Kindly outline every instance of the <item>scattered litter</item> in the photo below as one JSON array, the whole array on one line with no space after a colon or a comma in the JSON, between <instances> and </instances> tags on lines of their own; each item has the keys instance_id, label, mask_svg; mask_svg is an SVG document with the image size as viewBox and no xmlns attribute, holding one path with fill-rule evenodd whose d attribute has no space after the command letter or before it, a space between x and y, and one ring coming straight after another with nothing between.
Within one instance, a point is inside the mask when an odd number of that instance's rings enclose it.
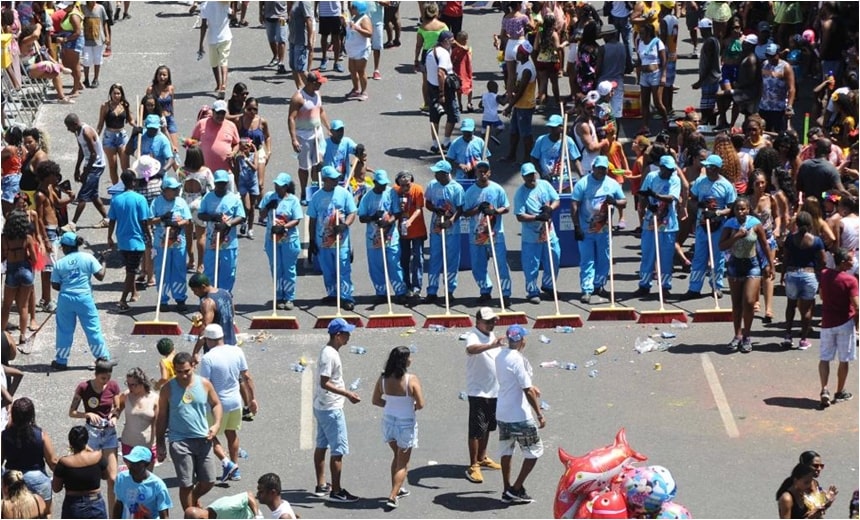
<instances>
[{"instance_id":1,"label":"scattered litter","mask_svg":"<svg viewBox=\"0 0 860 520\"><path fill-rule=\"evenodd\" d=\"M189 334L183 334L183 340L186 342L195 342L199 339L197 335Z\"/></svg>"},{"instance_id":2,"label":"scattered litter","mask_svg":"<svg viewBox=\"0 0 860 520\"><path fill-rule=\"evenodd\" d=\"M261 331L255 335L251 335L249 339L254 342L261 343L271 338L272 338L272 334L265 331Z\"/></svg>"},{"instance_id":3,"label":"scattered litter","mask_svg":"<svg viewBox=\"0 0 860 520\"><path fill-rule=\"evenodd\" d=\"M593 359L591 359L585 362L585 367L588 368L595 366L597 364L597 360Z\"/></svg>"},{"instance_id":4,"label":"scattered litter","mask_svg":"<svg viewBox=\"0 0 860 520\"><path fill-rule=\"evenodd\" d=\"M467 339L469 333L467 332L468 333L463 333L458 336L458 339L462 341Z\"/></svg>"},{"instance_id":5,"label":"scattered litter","mask_svg":"<svg viewBox=\"0 0 860 520\"><path fill-rule=\"evenodd\" d=\"M261 347L260 350L261 351L263 352L267 351L267 348L265 347Z\"/></svg>"},{"instance_id":6,"label":"scattered litter","mask_svg":"<svg viewBox=\"0 0 860 520\"><path fill-rule=\"evenodd\" d=\"M468 400L468 396L466 392L465 391L461 391L458 396L459 399L462 400Z\"/></svg>"},{"instance_id":7,"label":"scattered litter","mask_svg":"<svg viewBox=\"0 0 860 520\"><path fill-rule=\"evenodd\" d=\"M248 453L245 449L240 447L239 451L238 452L238 456L243 459L247 459L249 458L249 454Z\"/></svg>"},{"instance_id":8,"label":"scattered litter","mask_svg":"<svg viewBox=\"0 0 860 520\"><path fill-rule=\"evenodd\" d=\"M599 373L598 370L594 369L588 373L588 374L590 378L597 378Z\"/></svg>"},{"instance_id":9,"label":"scattered litter","mask_svg":"<svg viewBox=\"0 0 860 520\"><path fill-rule=\"evenodd\" d=\"M551 408L549 404L545 401L541 400L540 407L541 410L548 410Z\"/></svg>"},{"instance_id":10,"label":"scattered litter","mask_svg":"<svg viewBox=\"0 0 860 520\"><path fill-rule=\"evenodd\" d=\"M676 320L673 319L670 325L671 328L676 329L687 329L690 327L687 323Z\"/></svg>"},{"instance_id":11,"label":"scattered litter","mask_svg":"<svg viewBox=\"0 0 860 520\"><path fill-rule=\"evenodd\" d=\"M143 349L137 349L133 350L130 350L127 352L135 354L138 353L144 353L147 351Z\"/></svg>"},{"instance_id":12,"label":"scattered litter","mask_svg":"<svg viewBox=\"0 0 860 520\"><path fill-rule=\"evenodd\" d=\"M661 371L662 369L662 364L658 362L654 364L654 370L657 371Z\"/></svg>"},{"instance_id":13,"label":"scattered litter","mask_svg":"<svg viewBox=\"0 0 860 520\"><path fill-rule=\"evenodd\" d=\"M305 369L305 367L299 363L294 363L290 364L290 370L299 373L303 372Z\"/></svg>"},{"instance_id":14,"label":"scattered litter","mask_svg":"<svg viewBox=\"0 0 860 520\"><path fill-rule=\"evenodd\" d=\"M418 352L418 348L416 344L415 343L411 343L408 348L409 348L410 353L412 353L413 354Z\"/></svg>"},{"instance_id":15,"label":"scattered litter","mask_svg":"<svg viewBox=\"0 0 860 520\"><path fill-rule=\"evenodd\" d=\"M352 346L351 346L349 351L354 354L363 355L367 353L367 349L363 347L355 345L354 345Z\"/></svg>"},{"instance_id":16,"label":"scattered litter","mask_svg":"<svg viewBox=\"0 0 860 520\"><path fill-rule=\"evenodd\" d=\"M608 347L604 345L594 350L594 355L599 355L605 353L608 349Z\"/></svg>"},{"instance_id":17,"label":"scattered litter","mask_svg":"<svg viewBox=\"0 0 860 520\"><path fill-rule=\"evenodd\" d=\"M349 386L350 391L357 391L360 387L361 382L361 378L356 378Z\"/></svg>"},{"instance_id":18,"label":"scattered litter","mask_svg":"<svg viewBox=\"0 0 860 520\"><path fill-rule=\"evenodd\" d=\"M668 331L663 331L660 335L661 338L665 339L669 339L676 338L676 334Z\"/></svg>"},{"instance_id":19,"label":"scattered litter","mask_svg":"<svg viewBox=\"0 0 860 520\"><path fill-rule=\"evenodd\" d=\"M556 360L552 360L554 361L549 361L541 362L539 366L542 368L555 368L559 367L559 362Z\"/></svg>"},{"instance_id":20,"label":"scattered litter","mask_svg":"<svg viewBox=\"0 0 860 520\"><path fill-rule=\"evenodd\" d=\"M566 363L564 366L565 369L570 371L574 371L577 370L578 366L577 367L576 363Z\"/></svg>"},{"instance_id":21,"label":"scattered litter","mask_svg":"<svg viewBox=\"0 0 860 520\"><path fill-rule=\"evenodd\" d=\"M448 329L444 326L439 324L432 324L428 327L430 331L437 332L442 332L447 330Z\"/></svg>"},{"instance_id":22,"label":"scattered litter","mask_svg":"<svg viewBox=\"0 0 860 520\"><path fill-rule=\"evenodd\" d=\"M651 338L646 338L643 340L637 337L635 341L634 348L640 354L653 351L660 350L661 348L661 344Z\"/></svg>"},{"instance_id":23,"label":"scattered litter","mask_svg":"<svg viewBox=\"0 0 860 520\"><path fill-rule=\"evenodd\" d=\"M541 334L539 337L539 341L542 343L547 344L551 343L551 339L545 335Z\"/></svg>"},{"instance_id":24,"label":"scattered litter","mask_svg":"<svg viewBox=\"0 0 860 520\"><path fill-rule=\"evenodd\" d=\"M575 328L571 326L556 326L555 328L555 332L560 333L573 333L575 330Z\"/></svg>"},{"instance_id":25,"label":"scattered litter","mask_svg":"<svg viewBox=\"0 0 860 520\"><path fill-rule=\"evenodd\" d=\"M431 466L438 465L438 461L432 460L428 460L428 466Z\"/></svg>"}]
</instances>

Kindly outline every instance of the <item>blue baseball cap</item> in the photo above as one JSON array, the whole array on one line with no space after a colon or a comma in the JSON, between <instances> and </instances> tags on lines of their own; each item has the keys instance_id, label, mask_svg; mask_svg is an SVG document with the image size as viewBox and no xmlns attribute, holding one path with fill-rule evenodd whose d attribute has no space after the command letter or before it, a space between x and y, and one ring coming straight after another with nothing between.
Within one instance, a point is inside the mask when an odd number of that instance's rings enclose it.
<instances>
[{"instance_id":1,"label":"blue baseball cap","mask_svg":"<svg viewBox=\"0 0 860 520\"><path fill-rule=\"evenodd\" d=\"M214 172L214 183L229 183L230 177L226 170L221 169Z\"/></svg>"},{"instance_id":2,"label":"blue baseball cap","mask_svg":"<svg viewBox=\"0 0 860 520\"><path fill-rule=\"evenodd\" d=\"M129 454L122 456L127 461L133 463L138 463L143 462L147 463L151 462L152 458L152 454L149 448L142 446L137 446L131 449Z\"/></svg>"},{"instance_id":3,"label":"blue baseball cap","mask_svg":"<svg viewBox=\"0 0 860 520\"><path fill-rule=\"evenodd\" d=\"M373 174L373 181L378 184L385 185L389 184L390 180L386 171L381 169L379 170L375 170Z\"/></svg>"},{"instance_id":4,"label":"blue baseball cap","mask_svg":"<svg viewBox=\"0 0 860 520\"><path fill-rule=\"evenodd\" d=\"M162 189L177 189L181 186L179 182L176 178L169 176L165 176L162 182Z\"/></svg>"},{"instance_id":5,"label":"blue baseball cap","mask_svg":"<svg viewBox=\"0 0 860 520\"><path fill-rule=\"evenodd\" d=\"M338 179L341 174L333 166L327 165L322 168L321 173L322 177L328 179Z\"/></svg>"},{"instance_id":6,"label":"blue baseball cap","mask_svg":"<svg viewBox=\"0 0 860 520\"><path fill-rule=\"evenodd\" d=\"M660 167L666 168L674 171L677 167L676 161L674 159L671 155L663 155L660 159L659 163Z\"/></svg>"},{"instance_id":7,"label":"blue baseball cap","mask_svg":"<svg viewBox=\"0 0 860 520\"><path fill-rule=\"evenodd\" d=\"M537 173L535 166L531 162L527 162L522 164L520 170L521 176L525 176Z\"/></svg>"},{"instance_id":8,"label":"blue baseball cap","mask_svg":"<svg viewBox=\"0 0 860 520\"><path fill-rule=\"evenodd\" d=\"M562 116L555 114L551 116L546 124L547 127L559 127L563 125L563 120Z\"/></svg>"},{"instance_id":9,"label":"blue baseball cap","mask_svg":"<svg viewBox=\"0 0 860 520\"><path fill-rule=\"evenodd\" d=\"M73 232L69 231L64 233L61 237L60 241L62 245L73 247L77 247L77 235Z\"/></svg>"},{"instance_id":10,"label":"blue baseball cap","mask_svg":"<svg viewBox=\"0 0 860 520\"><path fill-rule=\"evenodd\" d=\"M145 118L144 123L145 128L150 129L152 128L157 129L161 129L161 119L158 115L150 114Z\"/></svg>"},{"instance_id":11,"label":"blue baseball cap","mask_svg":"<svg viewBox=\"0 0 860 520\"><path fill-rule=\"evenodd\" d=\"M363 15L367 13L368 9L368 2L364 1L353 1L349 3L356 9L356 11L359 15Z\"/></svg>"},{"instance_id":12,"label":"blue baseball cap","mask_svg":"<svg viewBox=\"0 0 860 520\"><path fill-rule=\"evenodd\" d=\"M351 333L355 329L355 325L350 324L342 318L335 318L329 323L328 328L328 333L331 335L337 334L343 332Z\"/></svg>"},{"instance_id":13,"label":"blue baseball cap","mask_svg":"<svg viewBox=\"0 0 860 520\"><path fill-rule=\"evenodd\" d=\"M475 128L475 121L472 119L464 119L461 123L460 131L463 132L474 132Z\"/></svg>"},{"instance_id":14,"label":"blue baseball cap","mask_svg":"<svg viewBox=\"0 0 860 520\"><path fill-rule=\"evenodd\" d=\"M344 122L341 120L337 119L330 122L330 130L333 131L339 130L344 128Z\"/></svg>"},{"instance_id":15,"label":"blue baseball cap","mask_svg":"<svg viewBox=\"0 0 860 520\"><path fill-rule=\"evenodd\" d=\"M292 182L291 176L287 173L282 172L278 174L274 181L273 181L276 186L284 187Z\"/></svg>"},{"instance_id":16,"label":"blue baseball cap","mask_svg":"<svg viewBox=\"0 0 860 520\"><path fill-rule=\"evenodd\" d=\"M600 168L598 167L608 168L609 166L609 162L607 157L602 155L596 157L592 165L592 168Z\"/></svg>"},{"instance_id":17,"label":"blue baseball cap","mask_svg":"<svg viewBox=\"0 0 860 520\"><path fill-rule=\"evenodd\" d=\"M719 155L715 154L710 154L705 160L701 161L701 165L706 167L713 166L719 168L723 168L723 160Z\"/></svg>"},{"instance_id":18,"label":"blue baseball cap","mask_svg":"<svg viewBox=\"0 0 860 520\"><path fill-rule=\"evenodd\" d=\"M490 165L489 161L485 160L481 160L476 163L476 168L480 167L484 167L489 170L491 168Z\"/></svg>"},{"instance_id":19,"label":"blue baseball cap","mask_svg":"<svg viewBox=\"0 0 860 520\"><path fill-rule=\"evenodd\" d=\"M430 168L434 173L443 172L449 174L453 171L449 162L445 160L439 160L432 166Z\"/></svg>"},{"instance_id":20,"label":"blue baseball cap","mask_svg":"<svg viewBox=\"0 0 860 520\"><path fill-rule=\"evenodd\" d=\"M515 342L519 342L523 340L528 334L528 330L521 325L516 324L511 326L507 329L506 335L509 341Z\"/></svg>"}]
</instances>

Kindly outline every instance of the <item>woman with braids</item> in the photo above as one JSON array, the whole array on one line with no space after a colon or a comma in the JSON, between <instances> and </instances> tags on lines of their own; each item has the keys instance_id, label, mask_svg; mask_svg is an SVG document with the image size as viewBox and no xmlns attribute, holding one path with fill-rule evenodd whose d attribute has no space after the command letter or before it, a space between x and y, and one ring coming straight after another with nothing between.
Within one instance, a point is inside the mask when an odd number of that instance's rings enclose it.
<instances>
[{"instance_id":1,"label":"woman with braids","mask_svg":"<svg viewBox=\"0 0 860 520\"><path fill-rule=\"evenodd\" d=\"M17 211L11 211L3 227L2 240L2 250L0 256L6 264L6 276L3 294L2 313L2 331L8 327L12 303L16 304L19 314L19 325L20 337L18 343L23 345L28 339L25 332L30 322L30 299L34 286L35 265L39 256L37 239L33 236L33 230L27 212Z\"/></svg>"},{"instance_id":2,"label":"woman with braids","mask_svg":"<svg viewBox=\"0 0 860 520\"><path fill-rule=\"evenodd\" d=\"M750 187L748 194L750 200L751 214L759 219L765 232L768 245L775 256L777 249L776 236L781 236L782 230L786 224L786 217L780 210L780 205L775 201L775 196L767 191L768 183L763 171L754 169L750 179ZM767 324L772 322L773 316L774 277L764 277L762 281L762 291L764 296L765 310L765 315L762 321ZM764 266L771 260L759 246L757 250L760 264ZM756 298L754 309L755 313L760 310L758 299Z\"/></svg>"},{"instance_id":3,"label":"woman with braids","mask_svg":"<svg viewBox=\"0 0 860 520\"><path fill-rule=\"evenodd\" d=\"M794 322L795 310L799 308L801 316L801 338L798 348L802 350L808 349L811 345L808 339L811 328L812 311L815 303L815 297L818 287L817 273L825 266L825 247L821 238L813 233L814 220L807 211L800 211L795 220L796 231L790 234L785 241L783 251L783 258L785 290L788 301L785 313L785 335L781 345L787 348L793 348L792 330Z\"/></svg>"},{"instance_id":4,"label":"woman with braids","mask_svg":"<svg viewBox=\"0 0 860 520\"><path fill-rule=\"evenodd\" d=\"M7 471L19 471L27 488L42 499L44 515L50 517L52 501L51 481L45 470L46 465L54 472L57 459L50 437L35 423L35 408L33 403L28 397L22 397L12 402L11 423L2 433L2 460ZM15 518L6 515L6 505L4 500L3 518Z\"/></svg>"},{"instance_id":5,"label":"woman with braids","mask_svg":"<svg viewBox=\"0 0 860 520\"><path fill-rule=\"evenodd\" d=\"M156 460L155 423L158 413L159 395L152 390L152 384L142 369L137 367L128 371L126 375L126 383L127 389L120 394L118 411L124 418L124 426L120 439L122 455L128 455L135 446L142 446L150 450L153 456L148 468L151 472Z\"/></svg>"},{"instance_id":6,"label":"woman with braids","mask_svg":"<svg viewBox=\"0 0 860 520\"><path fill-rule=\"evenodd\" d=\"M46 503L42 497L33 493L28 489L22 472L18 470L9 470L2 477L2 491L3 495L2 506L2 518L30 519L47 518L48 513Z\"/></svg>"},{"instance_id":7,"label":"woman with braids","mask_svg":"<svg viewBox=\"0 0 860 520\"><path fill-rule=\"evenodd\" d=\"M384 408L382 421L383 441L387 443L393 452L393 458L391 466L391 489L386 505L390 509L398 508L398 499L409 495L409 491L402 487L407 477L408 465L412 449L418 447L416 412L424 407L425 401L419 377L407 372L412 362L410 349L405 346L398 346L391 350L383 372L377 381L373 392L372 404Z\"/></svg>"},{"instance_id":8,"label":"woman with braids","mask_svg":"<svg viewBox=\"0 0 860 520\"><path fill-rule=\"evenodd\" d=\"M724 133L720 133L715 138L713 149L713 153L717 154L723 161L722 175L733 184L737 193L741 194L746 192L748 179L742 176L741 162L728 134Z\"/></svg>"}]
</instances>

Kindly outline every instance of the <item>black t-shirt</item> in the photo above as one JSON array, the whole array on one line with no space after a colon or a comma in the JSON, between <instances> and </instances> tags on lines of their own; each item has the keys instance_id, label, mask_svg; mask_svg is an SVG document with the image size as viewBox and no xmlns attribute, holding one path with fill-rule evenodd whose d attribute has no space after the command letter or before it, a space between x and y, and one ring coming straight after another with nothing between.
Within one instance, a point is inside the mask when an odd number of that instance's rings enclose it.
<instances>
[{"instance_id":1,"label":"black t-shirt","mask_svg":"<svg viewBox=\"0 0 860 520\"><path fill-rule=\"evenodd\" d=\"M825 158L815 158L803 162L799 169L797 179L797 189L806 196L814 196L822 200L822 193L836 188L840 183L840 176L838 170Z\"/></svg>"}]
</instances>

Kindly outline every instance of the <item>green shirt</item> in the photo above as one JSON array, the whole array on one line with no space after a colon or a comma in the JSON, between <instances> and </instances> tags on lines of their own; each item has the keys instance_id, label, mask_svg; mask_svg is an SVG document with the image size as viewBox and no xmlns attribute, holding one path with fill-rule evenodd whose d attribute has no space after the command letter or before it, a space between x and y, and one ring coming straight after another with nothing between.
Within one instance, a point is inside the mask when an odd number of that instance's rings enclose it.
<instances>
[{"instance_id":1,"label":"green shirt","mask_svg":"<svg viewBox=\"0 0 860 520\"><path fill-rule=\"evenodd\" d=\"M255 518L249 506L249 500L248 493L244 492L239 494L220 498L210 504L207 508L214 510L217 514L217 518L230 519L251 519Z\"/></svg>"}]
</instances>

